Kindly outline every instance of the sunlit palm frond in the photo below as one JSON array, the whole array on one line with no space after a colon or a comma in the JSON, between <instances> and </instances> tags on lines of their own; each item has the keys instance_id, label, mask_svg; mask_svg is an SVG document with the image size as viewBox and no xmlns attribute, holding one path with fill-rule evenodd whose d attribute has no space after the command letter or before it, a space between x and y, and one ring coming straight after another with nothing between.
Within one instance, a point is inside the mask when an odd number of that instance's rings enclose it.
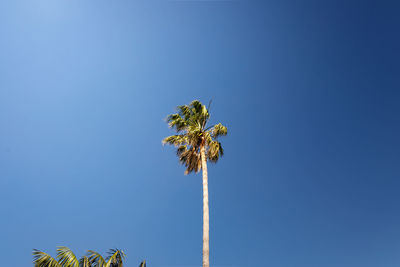
<instances>
[{"instance_id":1,"label":"sunlit palm frond","mask_svg":"<svg viewBox=\"0 0 400 267\"><path fill-rule=\"evenodd\" d=\"M146 267L146 261L145 260L141 262L139 266L140 267Z\"/></svg>"},{"instance_id":2,"label":"sunlit palm frond","mask_svg":"<svg viewBox=\"0 0 400 267\"><path fill-rule=\"evenodd\" d=\"M201 102L198 100L193 100L189 105L189 106L192 110L192 113L200 113L202 110L202 106L203 106Z\"/></svg>"},{"instance_id":3,"label":"sunlit palm frond","mask_svg":"<svg viewBox=\"0 0 400 267\"><path fill-rule=\"evenodd\" d=\"M92 265L89 257L85 256L83 256L79 261L79 267L92 267Z\"/></svg>"},{"instance_id":4,"label":"sunlit palm frond","mask_svg":"<svg viewBox=\"0 0 400 267\"><path fill-rule=\"evenodd\" d=\"M92 267L104 267L106 264L106 262L104 258L97 252L90 250L88 252L88 256L90 261L92 265Z\"/></svg>"},{"instance_id":5,"label":"sunlit palm frond","mask_svg":"<svg viewBox=\"0 0 400 267\"><path fill-rule=\"evenodd\" d=\"M33 262L35 267L62 267L60 263L55 259L46 253L42 252L38 250L34 249L33 252L33 258L34 258Z\"/></svg>"},{"instance_id":6,"label":"sunlit palm frond","mask_svg":"<svg viewBox=\"0 0 400 267\"><path fill-rule=\"evenodd\" d=\"M209 114L207 108L203 105L202 105L200 101L196 100L193 100L189 105L185 105L179 106L177 107L178 113L179 114L173 114L168 117L172 120L173 118L175 122L176 121L180 121L176 115L179 115L181 119L185 122L186 127L190 126L200 128L204 128L206 124L209 117ZM170 121L167 122L171 123ZM182 129L184 128L183 126Z\"/></svg>"},{"instance_id":7,"label":"sunlit palm frond","mask_svg":"<svg viewBox=\"0 0 400 267\"><path fill-rule=\"evenodd\" d=\"M187 144L188 142L188 137L184 135L172 135L174 136L169 136L163 139L162 142L164 144L171 144L169 145L179 146L183 144Z\"/></svg>"},{"instance_id":8,"label":"sunlit palm frond","mask_svg":"<svg viewBox=\"0 0 400 267\"><path fill-rule=\"evenodd\" d=\"M207 109L205 105L201 104L201 102L197 100L195 100L190 103L189 108L191 112L189 120L191 123L191 125L197 125L198 128L203 129L205 127L209 117L209 114Z\"/></svg>"},{"instance_id":9,"label":"sunlit palm frond","mask_svg":"<svg viewBox=\"0 0 400 267\"><path fill-rule=\"evenodd\" d=\"M185 129L188 123L182 118L180 114L172 114L167 117L167 121L170 128L174 128L179 132Z\"/></svg>"},{"instance_id":10,"label":"sunlit palm frond","mask_svg":"<svg viewBox=\"0 0 400 267\"><path fill-rule=\"evenodd\" d=\"M196 100L195 100L191 102L189 106L191 109L191 113L192 117L197 117L198 115L198 119L203 119L207 116L208 112L206 107L200 101Z\"/></svg>"},{"instance_id":11,"label":"sunlit palm frond","mask_svg":"<svg viewBox=\"0 0 400 267\"><path fill-rule=\"evenodd\" d=\"M69 248L64 246L61 246L57 248L57 258L60 263L63 267L79 267L79 261L77 257L75 255Z\"/></svg>"},{"instance_id":12,"label":"sunlit palm frond","mask_svg":"<svg viewBox=\"0 0 400 267\"><path fill-rule=\"evenodd\" d=\"M224 151L223 150L221 143L217 141L213 141L208 144L208 148L206 156L207 156L208 160L209 160L214 163L217 162L220 156L223 156Z\"/></svg>"},{"instance_id":13,"label":"sunlit palm frond","mask_svg":"<svg viewBox=\"0 0 400 267\"><path fill-rule=\"evenodd\" d=\"M107 256L105 267L123 267L123 261L126 255L125 254L122 250L114 249L110 249L109 254L108 258Z\"/></svg>"},{"instance_id":14,"label":"sunlit palm frond","mask_svg":"<svg viewBox=\"0 0 400 267\"><path fill-rule=\"evenodd\" d=\"M180 106L178 106L177 109L180 116L186 121L188 121L191 115L191 111L189 107L190 106L184 105Z\"/></svg>"},{"instance_id":15,"label":"sunlit palm frond","mask_svg":"<svg viewBox=\"0 0 400 267\"><path fill-rule=\"evenodd\" d=\"M218 124L216 124L211 130L211 134L213 138L218 138L219 136L223 136L227 135L227 128L220 123Z\"/></svg>"}]
</instances>

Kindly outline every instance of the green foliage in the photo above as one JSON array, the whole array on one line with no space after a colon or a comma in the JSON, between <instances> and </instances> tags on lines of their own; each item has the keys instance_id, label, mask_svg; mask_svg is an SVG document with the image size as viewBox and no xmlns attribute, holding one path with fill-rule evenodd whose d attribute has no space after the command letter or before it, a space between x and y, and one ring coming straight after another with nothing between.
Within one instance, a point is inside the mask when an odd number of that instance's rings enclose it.
<instances>
[{"instance_id":1,"label":"green foliage","mask_svg":"<svg viewBox=\"0 0 400 267\"><path fill-rule=\"evenodd\" d=\"M126 256L122 250L114 249L109 250L107 258L105 259L98 253L94 251L90 250L86 253L89 255L83 257L79 260L69 248L64 246L62 246L57 248L57 255L56 259L45 253L35 249L33 251L33 262L35 267L123 267L123 262ZM144 264L145 267L145 261Z\"/></svg>"},{"instance_id":2,"label":"green foliage","mask_svg":"<svg viewBox=\"0 0 400 267\"><path fill-rule=\"evenodd\" d=\"M79 260L79 266L82 267L92 267L92 265L89 258L90 257L84 256Z\"/></svg>"},{"instance_id":3,"label":"green foliage","mask_svg":"<svg viewBox=\"0 0 400 267\"><path fill-rule=\"evenodd\" d=\"M106 263L104 267L123 267L123 261L126 255L125 254L123 251L115 249L110 249L109 254L106 260Z\"/></svg>"},{"instance_id":4,"label":"green foliage","mask_svg":"<svg viewBox=\"0 0 400 267\"><path fill-rule=\"evenodd\" d=\"M62 265L55 259L46 253L34 249L33 252L33 256L34 260L33 262L35 267L62 267Z\"/></svg>"},{"instance_id":5,"label":"green foliage","mask_svg":"<svg viewBox=\"0 0 400 267\"><path fill-rule=\"evenodd\" d=\"M92 262L92 267L101 267L105 266L106 262L102 256L97 252L90 250L88 250L87 254L88 254L91 264Z\"/></svg>"},{"instance_id":6,"label":"green foliage","mask_svg":"<svg viewBox=\"0 0 400 267\"><path fill-rule=\"evenodd\" d=\"M201 156L200 149L204 147L207 160L211 162L216 163L223 154L223 149L221 144L218 140L219 137L227 135L227 128L220 123L207 128L207 124L209 120L210 116L208 109L199 100L194 100L189 105L177 106L177 113L167 116L167 122L170 128L174 129L179 134L166 137L162 141L163 144L173 145L178 148L176 152L180 162L186 167L185 175L192 172L197 172L201 170Z\"/></svg>"},{"instance_id":7,"label":"green foliage","mask_svg":"<svg viewBox=\"0 0 400 267\"><path fill-rule=\"evenodd\" d=\"M60 246L62 247L58 247L57 252L57 256L58 262L62 265L60 266L75 267L80 267L79 264L79 260L69 248L64 246Z\"/></svg>"}]
</instances>

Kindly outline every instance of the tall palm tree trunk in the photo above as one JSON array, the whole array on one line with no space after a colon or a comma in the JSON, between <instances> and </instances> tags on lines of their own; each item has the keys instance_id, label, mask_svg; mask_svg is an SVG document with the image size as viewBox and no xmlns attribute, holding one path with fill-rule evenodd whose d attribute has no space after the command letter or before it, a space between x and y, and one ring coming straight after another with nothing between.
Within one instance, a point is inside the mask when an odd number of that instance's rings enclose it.
<instances>
[{"instance_id":1,"label":"tall palm tree trunk","mask_svg":"<svg viewBox=\"0 0 400 267\"><path fill-rule=\"evenodd\" d=\"M200 148L201 156L202 175L203 189L203 267L208 267L210 266L209 259L209 212L208 189L208 179L207 166L205 152L205 148L203 144Z\"/></svg>"}]
</instances>

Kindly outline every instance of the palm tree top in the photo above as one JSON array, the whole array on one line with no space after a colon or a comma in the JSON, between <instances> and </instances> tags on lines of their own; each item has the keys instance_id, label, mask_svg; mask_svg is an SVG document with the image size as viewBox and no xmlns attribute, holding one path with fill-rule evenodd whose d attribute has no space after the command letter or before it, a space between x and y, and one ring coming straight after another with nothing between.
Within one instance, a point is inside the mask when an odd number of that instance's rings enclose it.
<instances>
[{"instance_id":1,"label":"palm tree top","mask_svg":"<svg viewBox=\"0 0 400 267\"><path fill-rule=\"evenodd\" d=\"M218 139L221 136L227 135L227 128L220 123L208 127L208 123L210 118L209 109L198 100L194 100L188 105L177 106L177 112L168 116L166 120L170 128L174 129L179 134L170 136L163 139L162 143L177 146L177 154L181 163L186 166L185 174L200 171L201 167L200 149L204 147L206 154L206 159L214 163L217 162L224 152L221 144Z\"/></svg>"},{"instance_id":2,"label":"palm tree top","mask_svg":"<svg viewBox=\"0 0 400 267\"><path fill-rule=\"evenodd\" d=\"M63 246L59 246L57 249L57 254L56 259L52 257L48 254L44 252L34 249L33 252L33 259L34 266L39 267L123 267L123 261L126 256L122 250L114 249L109 249L108 255L105 260L99 253L91 250L88 251L88 255L83 257L79 260L71 250L67 247Z\"/></svg>"}]
</instances>

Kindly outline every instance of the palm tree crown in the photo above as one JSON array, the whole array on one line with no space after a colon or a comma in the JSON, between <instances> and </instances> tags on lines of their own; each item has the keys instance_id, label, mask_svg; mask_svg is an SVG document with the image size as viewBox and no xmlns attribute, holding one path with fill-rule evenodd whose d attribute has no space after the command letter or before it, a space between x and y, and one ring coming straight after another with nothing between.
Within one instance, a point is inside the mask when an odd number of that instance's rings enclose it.
<instances>
[{"instance_id":1,"label":"palm tree crown","mask_svg":"<svg viewBox=\"0 0 400 267\"><path fill-rule=\"evenodd\" d=\"M207 127L210 116L208 109L199 100L194 100L188 105L177 106L178 113L172 114L167 117L167 121L170 127L176 130L178 134L167 137L163 139L162 143L177 146L177 155L180 161L186 168L185 174L188 174L192 172L199 172L201 168L201 148L204 147L207 160L214 163L223 155L223 149L221 144L218 140L218 137L227 135L227 128L220 123Z\"/></svg>"},{"instance_id":2,"label":"palm tree crown","mask_svg":"<svg viewBox=\"0 0 400 267\"><path fill-rule=\"evenodd\" d=\"M79 260L75 255L69 248L64 246L57 247L57 254L56 259L52 257L48 254L44 252L34 249L33 252L34 261L33 262L35 267L123 267L123 261L125 257L125 253L121 250L115 249L110 249L108 255L105 259L98 253L94 251L88 250L88 256L84 256Z\"/></svg>"}]
</instances>

